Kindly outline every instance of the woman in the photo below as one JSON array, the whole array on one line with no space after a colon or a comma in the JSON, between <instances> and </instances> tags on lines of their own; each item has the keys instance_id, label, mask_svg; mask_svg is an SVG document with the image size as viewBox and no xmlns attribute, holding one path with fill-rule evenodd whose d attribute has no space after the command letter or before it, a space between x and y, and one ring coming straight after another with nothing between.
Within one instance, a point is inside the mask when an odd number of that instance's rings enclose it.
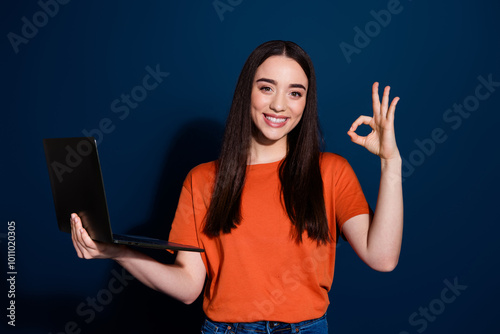
<instances>
[{"instance_id":1,"label":"woman","mask_svg":"<svg viewBox=\"0 0 500 334\"><path fill-rule=\"evenodd\" d=\"M333 278L336 240L340 234L345 237L362 260L377 271L392 271L398 262L402 238L403 212L401 177L401 160L394 136L394 113L399 98L395 97L389 107L389 87L385 88L381 103L378 94L378 82L372 86L373 117L360 116L347 132L352 141L364 147L381 158L381 178L377 207L374 213L370 210L354 172L345 159L332 153L321 153L317 111L315 74L310 58L299 46L291 42L271 41L258 46L248 58L239 77L227 122L222 150L218 161L199 165L189 173L184 183L169 241L198 245L206 250L203 254L179 251L174 265L159 263L136 251L123 246L97 243L91 240L76 214L72 214L72 240L80 258L112 258L146 285L187 303L193 302L200 294L207 278L204 294L204 311L207 317L201 333L252 333L256 331L267 333L327 333L326 312L329 303L328 294ZM374 130L365 138L354 133L360 124L368 124Z\"/></svg>"}]
</instances>

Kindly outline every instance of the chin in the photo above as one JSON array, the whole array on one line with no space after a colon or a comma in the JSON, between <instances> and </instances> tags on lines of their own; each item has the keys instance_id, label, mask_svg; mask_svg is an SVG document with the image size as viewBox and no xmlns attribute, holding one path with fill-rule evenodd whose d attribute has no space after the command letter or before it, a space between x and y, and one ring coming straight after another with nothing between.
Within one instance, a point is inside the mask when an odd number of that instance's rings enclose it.
<instances>
[{"instance_id":1,"label":"chin","mask_svg":"<svg viewBox=\"0 0 500 334\"><path fill-rule=\"evenodd\" d=\"M287 134L286 133L280 134L266 134L260 133L260 134L258 137L258 141L264 144L268 145L272 145L286 139Z\"/></svg>"}]
</instances>

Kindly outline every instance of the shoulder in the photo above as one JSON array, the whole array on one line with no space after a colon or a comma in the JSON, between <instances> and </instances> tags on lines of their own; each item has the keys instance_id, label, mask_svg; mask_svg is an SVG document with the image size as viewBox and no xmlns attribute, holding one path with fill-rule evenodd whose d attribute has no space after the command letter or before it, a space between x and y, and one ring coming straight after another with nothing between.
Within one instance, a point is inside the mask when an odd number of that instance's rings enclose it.
<instances>
[{"instance_id":1,"label":"shoulder","mask_svg":"<svg viewBox=\"0 0 500 334\"><path fill-rule=\"evenodd\" d=\"M320 156L320 165L322 169L335 168L340 168L350 164L348 162L343 156L334 153L328 152L322 152Z\"/></svg>"},{"instance_id":2,"label":"shoulder","mask_svg":"<svg viewBox=\"0 0 500 334\"><path fill-rule=\"evenodd\" d=\"M210 162L202 163L191 169L186 178L186 182L193 183L210 183L214 181L216 170L216 161L212 161Z\"/></svg>"},{"instance_id":3,"label":"shoulder","mask_svg":"<svg viewBox=\"0 0 500 334\"><path fill-rule=\"evenodd\" d=\"M191 170L189 173L195 175L210 173L215 173L216 167L216 161L209 161L211 162L207 162L200 164L193 168Z\"/></svg>"},{"instance_id":4,"label":"shoulder","mask_svg":"<svg viewBox=\"0 0 500 334\"><path fill-rule=\"evenodd\" d=\"M322 152L320 158L320 167L322 176L324 180L331 179L336 183L342 179L349 179L355 177L354 171L353 170L347 159L338 154L327 152Z\"/></svg>"}]
</instances>

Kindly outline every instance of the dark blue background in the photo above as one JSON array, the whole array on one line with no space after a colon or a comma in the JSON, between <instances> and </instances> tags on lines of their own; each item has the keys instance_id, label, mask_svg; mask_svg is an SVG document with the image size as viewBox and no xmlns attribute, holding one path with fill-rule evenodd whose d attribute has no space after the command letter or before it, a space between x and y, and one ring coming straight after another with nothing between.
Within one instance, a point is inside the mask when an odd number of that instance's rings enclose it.
<instances>
[{"instance_id":1,"label":"dark blue background","mask_svg":"<svg viewBox=\"0 0 500 334\"><path fill-rule=\"evenodd\" d=\"M90 321L76 312L79 305L103 292L120 267L108 260L83 261L76 257L69 235L58 232L41 138L83 135L82 131L95 129L105 117L112 122L113 130L102 137L99 148L111 219L115 232L130 232L167 238L183 177L196 164L216 158L225 119L239 72L248 54L262 42L274 39L294 40L310 54L317 70L319 111L328 151L339 153L350 161L372 206L376 205L380 168L377 158L349 141L346 131L359 114L371 114L371 83L391 84L391 96L401 96L396 115L397 141L403 158L414 167L405 167L405 229L399 266L391 273L379 273L367 268L346 243L340 243L328 317L332 333L486 333L498 328L498 263L499 245L498 192L498 142L496 131L499 119L500 93L499 87L459 124L443 119L446 110L475 94L479 76L500 82L498 5L490 1L401 1L398 14L392 14L390 23L373 34L368 45L352 55L349 63L339 47L342 42L354 45L355 27L362 29L374 19L370 12L386 9L390 1L232 1L231 11L224 12L221 19L211 1L74 1L59 6L58 13L41 24L37 34L15 52L8 38L9 32L21 35L24 16L31 22L41 8L37 1L6 1L2 5L0 22L2 71L1 101L2 185L0 238L2 278L7 274L7 222L15 220L17 241L16 328L6 326L7 287L3 278L0 302L2 325L10 333L60 333L72 320L83 333L197 333L202 313L200 300L189 307L131 281ZM124 118L111 110L111 103L141 84L149 66L171 74ZM447 139L424 154L414 141L429 140L434 129L441 128ZM446 280L452 283L467 286L451 304L439 302ZM430 304L438 314L430 321L419 315L410 323L409 316ZM173 260L169 254L153 250L152 255L165 263Z\"/></svg>"}]
</instances>

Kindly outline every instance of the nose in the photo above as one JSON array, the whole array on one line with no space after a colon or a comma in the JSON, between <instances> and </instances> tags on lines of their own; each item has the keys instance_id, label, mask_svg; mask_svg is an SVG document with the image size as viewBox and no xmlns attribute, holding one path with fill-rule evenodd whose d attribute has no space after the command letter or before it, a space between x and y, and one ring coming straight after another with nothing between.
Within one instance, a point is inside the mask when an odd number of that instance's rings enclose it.
<instances>
[{"instance_id":1,"label":"nose","mask_svg":"<svg viewBox=\"0 0 500 334\"><path fill-rule=\"evenodd\" d=\"M283 95L285 94L276 94L270 105L270 109L276 112L282 112L286 110L286 97Z\"/></svg>"}]
</instances>

